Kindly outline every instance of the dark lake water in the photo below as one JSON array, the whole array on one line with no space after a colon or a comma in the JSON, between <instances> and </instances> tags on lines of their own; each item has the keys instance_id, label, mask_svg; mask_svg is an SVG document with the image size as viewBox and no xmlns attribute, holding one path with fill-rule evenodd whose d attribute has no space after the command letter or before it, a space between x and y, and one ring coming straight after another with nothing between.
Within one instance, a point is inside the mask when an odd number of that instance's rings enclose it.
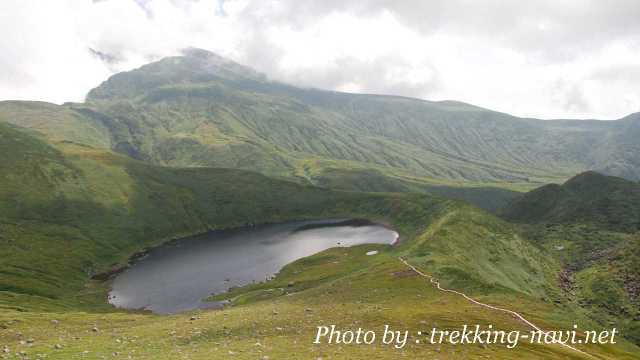
<instances>
[{"instance_id":1,"label":"dark lake water","mask_svg":"<svg viewBox=\"0 0 640 360\"><path fill-rule=\"evenodd\" d=\"M347 225L339 220L294 222L218 231L177 241L157 248L115 278L109 296L109 302L118 307L130 309L144 309L163 314L175 313L200 308L220 306L219 303L204 302L203 299L214 293L222 293L232 287L262 281L278 272L283 266L296 260L333 247L341 246L345 247L368 243L392 244L398 237L396 232L380 225L370 224L355 226Z\"/></svg>"}]
</instances>

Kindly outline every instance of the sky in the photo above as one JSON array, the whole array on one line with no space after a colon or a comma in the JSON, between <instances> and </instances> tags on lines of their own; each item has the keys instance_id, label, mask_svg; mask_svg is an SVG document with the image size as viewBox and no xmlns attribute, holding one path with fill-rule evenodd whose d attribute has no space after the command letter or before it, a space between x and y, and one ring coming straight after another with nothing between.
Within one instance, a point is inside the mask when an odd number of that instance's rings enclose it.
<instances>
[{"instance_id":1,"label":"sky","mask_svg":"<svg viewBox=\"0 0 640 360\"><path fill-rule=\"evenodd\" d=\"M160 58L179 54L181 49L195 47L209 50L265 73L271 79L301 86L351 92L399 95L434 100L457 100L523 117L616 119L640 110L640 1L632 0L334 0L1 0L0 9L0 100L39 100L57 103L83 100L87 92L116 72L130 70Z\"/></svg>"}]
</instances>

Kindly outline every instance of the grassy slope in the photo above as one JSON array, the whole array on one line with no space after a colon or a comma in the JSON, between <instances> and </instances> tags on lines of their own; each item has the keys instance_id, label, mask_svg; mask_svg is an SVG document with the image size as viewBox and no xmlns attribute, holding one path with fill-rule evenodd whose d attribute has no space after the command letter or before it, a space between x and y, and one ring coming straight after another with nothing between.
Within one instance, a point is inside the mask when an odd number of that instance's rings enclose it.
<instances>
[{"instance_id":1,"label":"grassy slope","mask_svg":"<svg viewBox=\"0 0 640 360\"><path fill-rule=\"evenodd\" d=\"M593 318L604 324L611 323L622 329L628 338L640 343L640 257L640 185L623 179L588 172L572 178L563 185L549 185L528 193L505 209L503 214L506 218L526 224L525 232L532 242L561 261L564 268L564 274L561 279L564 286L564 298L582 308Z\"/></svg>"},{"instance_id":2,"label":"grassy slope","mask_svg":"<svg viewBox=\"0 0 640 360\"><path fill-rule=\"evenodd\" d=\"M447 181L432 181L426 182L407 173L398 172L394 173L385 173L383 169L350 168L337 166L326 162L324 166L316 166L316 173L309 177L314 185L333 189L372 192L403 192L428 193L451 199L466 201L494 213L508 205L513 200L522 195L521 188L509 189L508 184L479 184ZM305 169L310 172L309 167Z\"/></svg>"},{"instance_id":3,"label":"grassy slope","mask_svg":"<svg viewBox=\"0 0 640 360\"><path fill-rule=\"evenodd\" d=\"M588 223L603 228L615 231L632 233L640 230L640 184L620 178L602 175L594 172L586 172L574 177L561 186L553 184L545 186L530 192L512 203L502 211L504 217L516 222L529 223Z\"/></svg>"},{"instance_id":4,"label":"grassy slope","mask_svg":"<svg viewBox=\"0 0 640 360\"><path fill-rule=\"evenodd\" d=\"M225 358L231 350L237 358L255 358L260 352L276 358L291 357L291 353L342 358L371 358L372 348L313 346L309 344L314 327L326 321L346 326L378 327L385 323L406 327L416 333L422 319L443 326L457 326L467 322L494 323L507 329L523 327L509 317L478 309L459 298L434 291L424 280L410 275L396 257L402 254L427 271L438 275L447 286L463 289L491 303L507 306L519 304L518 309L549 327L569 326L574 317L570 309L539 300L556 296L553 279L547 277L558 265L544 258L541 252L513 234L512 226L472 207L423 195L334 192L285 182L242 171L198 168L176 169L151 166L111 153L69 143L58 143L55 147L21 129L0 123L0 149L14 156L1 158L2 179L0 221L2 232L1 280L0 343L30 355L47 354L50 359L99 358L116 352L144 359ZM229 294L237 305L227 310L201 313L198 320L189 321L190 314L165 317L117 312L104 304L105 284L87 282L89 275L126 260L131 253L173 237L215 228L271 221L330 216L358 216L386 222L398 230L405 242L398 248L371 246L331 250L292 264L273 282L248 287ZM407 356L436 353L443 358L486 355L496 358L510 358L514 351L503 348L457 347L428 348L412 345L403 351ZM572 356L557 347L525 346L516 351L523 358ZM589 349L619 359L630 358L635 348L625 345ZM386 348L375 354L381 358L397 358L398 351ZM382 251L379 256L367 257L362 254L373 247ZM33 345L19 343L21 339L35 338ZM293 281L295 286L282 291L283 285ZM89 330L95 325L101 330L96 333ZM54 319L60 321L58 327L49 321Z\"/></svg>"},{"instance_id":5,"label":"grassy slope","mask_svg":"<svg viewBox=\"0 0 640 360\"><path fill-rule=\"evenodd\" d=\"M602 324L614 325L620 329L626 337L636 343L640 343L640 300L638 296L640 287L640 235L614 232L583 224L557 224L550 226L533 226L526 229L527 236L536 244L561 261L565 274L560 278L563 285L562 299L580 309L587 315Z\"/></svg>"},{"instance_id":6,"label":"grassy slope","mask_svg":"<svg viewBox=\"0 0 640 360\"><path fill-rule=\"evenodd\" d=\"M412 253L408 245L397 250L375 244L345 249L331 249L311 257L300 260L284 268L275 280L236 290L226 296L233 299L234 306L221 311L207 311L168 316L115 313L81 313L70 311L62 313L0 313L0 323L6 328L0 335L0 341L10 345L12 351L26 351L28 355L45 354L52 359L69 359L132 356L139 359L220 359L227 358L252 359L265 357L281 359L314 359L318 357L341 359L395 359L399 357L452 359L469 358L511 359L515 356L524 359L585 359L583 357L557 346L522 345L513 351L501 346L462 346L415 344L417 331L433 326L443 329L459 328L464 324L492 325L499 329L528 331L523 324L506 315L475 306L458 296L439 292L396 260L398 255ZM485 289L473 295L482 301L520 311L531 320L547 329L568 329L580 316L567 307L539 301L536 297L505 289L492 292ZM385 324L412 332L408 344L402 351L386 346L342 346L312 345L316 326L334 324L339 328L362 328L380 331ZM637 348L623 342L613 346L586 346L581 348L604 359L637 359ZM454 231L459 224L433 222L438 229L432 236L445 229ZM21 345L17 339L35 339L33 346ZM582 320L580 328L598 328L593 324ZM374 249L381 252L375 256L365 256L366 252ZM431 266L423 263L422 268L429 272ZM61 344L63 349L54 349L54 344ZM411 262L420 263L420 259L412 258ZM95 325L99 332L90 331Z\"/></svg>"}]
</instances>

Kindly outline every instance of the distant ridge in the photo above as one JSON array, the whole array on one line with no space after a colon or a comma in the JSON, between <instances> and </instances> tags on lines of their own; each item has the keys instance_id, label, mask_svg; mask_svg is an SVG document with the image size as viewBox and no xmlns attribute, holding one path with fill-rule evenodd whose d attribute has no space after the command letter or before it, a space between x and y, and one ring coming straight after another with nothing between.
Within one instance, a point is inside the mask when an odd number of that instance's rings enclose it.
<instances>
[{"instance_id":1,"label":"distant ridge","mask_svg":"<svg viewBox=\"0 0 640 360\"><path fill-rule=\"evenodd\" d=\"M608 229L626 232L635 232L640 230L640 184L617 177L607 176L589 170L570 179L562 185L551 184L532 191L513 201L503 212L504 217L513 221L525 223L588 223L600 225Z\"/></svg>"}]
</instances>

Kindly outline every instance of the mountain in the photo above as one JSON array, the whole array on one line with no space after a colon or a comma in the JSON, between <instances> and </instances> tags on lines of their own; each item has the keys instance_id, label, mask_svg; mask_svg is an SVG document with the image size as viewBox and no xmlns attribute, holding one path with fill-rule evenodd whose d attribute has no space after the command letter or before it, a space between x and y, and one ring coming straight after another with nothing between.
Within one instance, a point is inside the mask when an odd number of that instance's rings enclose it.
<instances>
[{"instance_id":1,"label":"mountain","mask_svg":"<svg viewBox=\"0 0 640 360\"><path fill-rule=\"evenodd\" d=\"M136 159L160 165L179 167L209 166L252 170L274 177L348 190L421 191L450 194L458 187L465 187L472 196L458 196L463 199L496 198L497 204L475 202L489 210L501 206L517 195L503 191L486 193L486 189L528 190L548 182L560 182L581 171L595 170L636 180L640 178L640 146L636 140L640 134L640 115L636 114L617 121L546 121L519 118L454 101L435 102L394 96L352 94L296 87L273 81L251 69L204 50L190 49L181 56L171 57L113 76L89 93L85 102L60 106L44 103L0 102L0 119L40 131L52 139L68 141L113 150Z\"/></svg>"},{"instance_id":2,"label":"mountain","mask_svg":"<svg viewBox=\"0 0 640 360\"><path fill-rule=\"evenodd\" d=\"M527 223L584 223L593 224L610 230L631 233L640 231L640 184L620 178L602 175L595 172L585 172L570 179L562 185L550 184L530 192L517 199L501 212L504 217L512 221Z\"/></svg>"},{"instance_id":3,"label":"mountain","mask_svg":"<svg viewBox=\"0 0 640 360\"><path fill-rule=\"evenodd\" d=\"M559 281L565 292L567 300L586 309L592 318L603 324L616 322L629 338L640 344L640 273L640 184L617 177L607 176L594 172L585 172L570 179L562 185L547 185L532 191L515 200L500 212L505 219L525 224L524 233L531 242L560 261L564 269L559 275Z\"/></svg>"},{"instance_id":4,"label":"mountain","mask_svg":"<svg viewBox=\"0 0 640 360\"><path fill-rule=\"evenodd\" d=\"M425 322L443 329L461 328L466 323L506 329L530 330L512 315L479 306L453 292L441 291L400 261L400 256L425 273L435 276L445 288L459 291L485 303L517 311L546 329L567 329L578 321L582 328L620 327L627 338L639 344L634 294L637 265L633 233L591 232L587 241L579 241L587 231L568 226L553 235L547 226L512 224L469 204L417 192L438 192L449 197L475 197L480 204L515 196L503 188L526 188L545 178L562 178L553 171L522 166L517 171L541 174L524 182L513 179L509 153L501 153L502 163L466 159L467 146L478 146L478 156L489 156L488 129L468 129L461 124L479 122L522 125L540 122L513 118L460 103L435 103L395 97L344 94L297 88L272 82L249 69L206 52L191 50L184 56L162 60L129 73L116 75L92 92L84 104L56 105L38 102L1 102L0 109L0 241L0 341L4 357L61 359L134 357L139 359L300 358L396 359L400 353L408 358L437 357L511 359L588 358L582 354L554 345L524 345L512 350L504 346L426 346L410 340L402 351L391 346L339 346L310 344L319 323L334 324L340 328L381 330L385 324L415 334L424 330ZM113 309L106 301L110 282L100 280L126 266L130 258L164 242L207 231L256 224L320 218L363 218L389 225L401 235L399 246L370 245L331 249L288 265L274 279L219 294L230 303L223 311L203 311L165 316ZM585 345L580 348L599 358L638 359L638 347L621 337L615 346ZM557 277L570 265L576 290L568 289ZM428 142L450 149L439 153L425 149ZM553 250L560 240L568 249L563 253ZM592 259L590 249L609 251ZM415 134L431 128L437 135ZM587 126L608 127L606 123L594 122ZM376 193L335 189L372 190Z\"/></svg>"}]
</instances>

